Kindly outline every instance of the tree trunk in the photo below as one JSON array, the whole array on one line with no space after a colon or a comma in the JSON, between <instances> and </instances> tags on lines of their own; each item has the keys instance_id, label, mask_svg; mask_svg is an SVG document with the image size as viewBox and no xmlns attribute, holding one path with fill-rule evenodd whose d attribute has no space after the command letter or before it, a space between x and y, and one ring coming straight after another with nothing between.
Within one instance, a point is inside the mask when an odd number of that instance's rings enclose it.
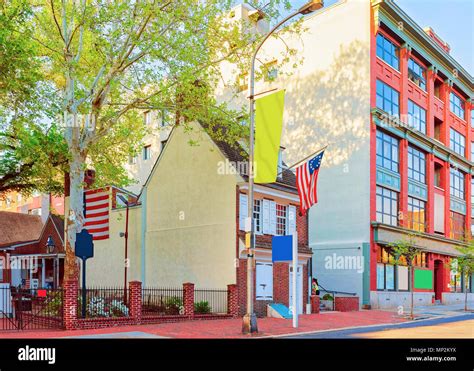
<instances>
[{"instance_id":1,"label":"tree trunk","mask_svg":"<svg viewBox=\"0 0 474 371\"><path fill-rule=\"evenodd\" d=\"M467 311L468 311L468 305L467 307L468 299L468 284L466 284L465 287L465 306L464 310Z\"/></svg>"},{"instance_id":2,"label":"tree trunk","mask_svg":"<svg viewBox=\"0 0 474 371\"><path fill-rule=\"evenodd\" d=\"M411 297L411 302L410 319L413 320L414 318L414 271L412 266L410 266L410 279Z\"/></svg>"},{"instance_id":3,"label":"tree trunk","mask_svg":"<svg viewBox=\"0 0 474 371\"><path fill-rule=\"evenodd\" d=\"M70 162L70 173L69 171L70 183L69 212L66 225L66 250L65 273L65 279L78 279L79 275L79 271L74 251L76 239L76 233L78 233L82 230L84 223L84 203L83 192L84 170L84 165L87 157L85 153L80 151L80 147L76 145L70 145L69 148L71 157Z\"/></svg>"}]
</instances>

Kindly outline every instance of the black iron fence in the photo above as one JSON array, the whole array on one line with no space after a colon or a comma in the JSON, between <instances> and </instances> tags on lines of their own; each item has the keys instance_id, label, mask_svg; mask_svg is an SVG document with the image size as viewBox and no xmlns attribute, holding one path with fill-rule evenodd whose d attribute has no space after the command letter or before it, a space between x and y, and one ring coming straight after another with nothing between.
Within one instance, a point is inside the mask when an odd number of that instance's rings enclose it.
<instances>
[{"instance_id":1,"label":"black iron fence","mask_svg":"<svg viewBox=\"0 0 474 371\"><path fill-rule=\"evenodd\" d=\"M184 314L183 299L183 287L158 287L156 288L142 288L142 316L152 316L175 315Z\"/></svg>"},{"instance_id":2,"label":"black iron fence","mask_svg":"<svg viewBox=\"0 0 474 371\"><path fill-rule=\"evenodd\" d=\"M227 289L194 289L194 310L195 314L222 314L227 313L228 307L228 293Z\"/></svg>"},{"instance_id":3,"label":"black iron fence","mask_svg":"<svg viewBox=\"0 0 474 371\"><path fill-rule=\"evenodd\" d=\"M47 329L59 329L63 327L63 293L62 289L21 289L14 287L5 286L0 288L0 330L24 330Z\"/></svg>"},{"instance_id":4,"label":"black iron fence","mask_svg":"<svg viewBox=\"0 0 474 371\"><path fill-rule=\"evenodd\" d=\"M129 311L128 298L129 292L122 287L111 287L107 288L96 288L78 289L78 318L100 318L123 317L129 317Z\"/></svg>"}]
</instances>

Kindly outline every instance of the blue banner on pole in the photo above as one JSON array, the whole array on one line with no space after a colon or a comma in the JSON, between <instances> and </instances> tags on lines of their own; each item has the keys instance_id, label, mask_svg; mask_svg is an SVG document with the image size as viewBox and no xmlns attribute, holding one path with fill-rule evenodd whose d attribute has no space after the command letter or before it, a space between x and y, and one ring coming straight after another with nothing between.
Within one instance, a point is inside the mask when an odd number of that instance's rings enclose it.
<instances>
[{"instance_id":1,"label":"blue banner on pole","mask_svg":"<svg viewBox=\"0 0 474 371\"><path fill-rule=\"evenodd\" d=\"M285 261L291 261L293 257L292 256L292 240L293 236L291 235L285 236L272 236L272 262Z\"/></svg>"}]
</instances>

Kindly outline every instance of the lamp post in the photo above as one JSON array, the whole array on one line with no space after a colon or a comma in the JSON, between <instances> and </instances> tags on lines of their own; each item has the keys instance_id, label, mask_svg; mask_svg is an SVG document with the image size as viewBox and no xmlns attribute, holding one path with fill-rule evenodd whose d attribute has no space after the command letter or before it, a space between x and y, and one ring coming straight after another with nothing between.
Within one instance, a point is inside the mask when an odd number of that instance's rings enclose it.
<instances>
[{"instance_id":1,"label":"lamp post","mask_svg":"<svg viewBox=\"0 0 474 371\"><path fill-rule=\"evenodd\" d=\"M47 254L51 254L53 253L55 248L55 244L53 239L51 235L49 235L46 242L46 252ZM56 275L56 259L54 259L53 262L53 288L57 288ZM45 284L43 280L42 284L45 288ZM45 260L43 258L43 264L45 264ZM43 273L45 268L43 266Z\"/></svg>"},{"instance_id":2,"label":"lamp post","mask_svg":"<svg viewBox=\"0 0 474 371\"><path fill-rule=\"evenodd\" d=\"M249 99L250 121L250 136L249 151L248 168L249 176L248 199L248 216L250 219L250 246L247 255L247 312L243 318L242 332L246 334L258 332L257 321L254 311L253 299L254 293L253 277L254 255L255 242L254 239L254 227L253 207L254 199L254 176L253 172L254 150L254 137L255 115L254 111L255 97L255 64L257 55L259 51L268 38L280 27L289 20L299 15L305 15L313 12L323 7L323 0L314 0L309 2L298 10L286 17L270 30L257 47L251 59L251 66L249 80Z\"/></svg>"},{"instance_id":3,"label":"lamp post","mask_svg":"<svg viewBox=\"0 0 474 371\"><path fill-rule=\"evenodd\" d=\"M127 303L127 284L128 262L128 236L129 214L129 210L130 202L125 197L120 194L118 194L118 198L126 205L126 214L125 229L125 233L121 234L121 238L122 236L125 238L124 259L124 303Z\"/></svg>"}]
</instances>

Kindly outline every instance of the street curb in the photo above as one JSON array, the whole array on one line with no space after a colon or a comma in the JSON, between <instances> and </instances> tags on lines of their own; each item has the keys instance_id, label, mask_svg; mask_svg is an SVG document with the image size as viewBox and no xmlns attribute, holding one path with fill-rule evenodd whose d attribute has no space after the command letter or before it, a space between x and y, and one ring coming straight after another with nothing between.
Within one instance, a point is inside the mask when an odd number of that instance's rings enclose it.
<instances>
[{"instance_id":1,"label":"street curb","mask_svg":"<svg viewBox=\"0 0 474 371\"><path fill-rule=\"evenodd\" d=\"M439 316L423 319L410 321L406 321L397 323L391 323L381 324L369 325L350 327L346 327L334 329L319 330L291 333L282 334L274 335L266 335L258 337L259 339L270 338L279 338L284 337L305 335L322 333L340 331L358 329L378 327L385 326L396 326L401 324L412 323L419 323L429 321L434 319L443 318L452 318L464 316L466 314L460 314L458 315L453 315Z\"/></svg>"}]
</instances>

